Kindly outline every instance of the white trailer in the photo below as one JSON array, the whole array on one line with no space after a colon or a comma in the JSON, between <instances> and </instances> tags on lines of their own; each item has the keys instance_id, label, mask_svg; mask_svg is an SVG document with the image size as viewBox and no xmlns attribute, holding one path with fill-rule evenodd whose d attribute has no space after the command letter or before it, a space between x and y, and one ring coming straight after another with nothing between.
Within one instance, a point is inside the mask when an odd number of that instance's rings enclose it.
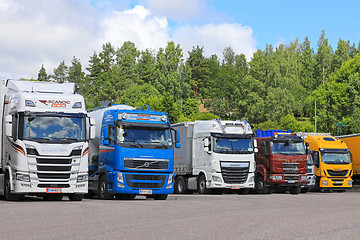
<instances>
[{"instance_id":1,"label":"white trailer","mask_svg":"<svg viewBox=\"0 0 360 240\"><path fill-rule=\"evenodd\" d=\"M49 83L30 81L2 80L0 84L0 105L1 133L0 154L1 158L0 165L0 195L4 195L6 200L18 200L25 195L36 195L48 200L61 200L65 194L73 201L81 201L88 190L88 140L94 136L94 120L87 117L83 96L74 93L75 83Z\"/></svg>"},{"instance_id":2,"label":"white trailer","mask_svg":"<svg viewBox=\"0 0 360 240\"><path fill-rule=\"evenodd\" d=\"M181 147L175 150L174 167L174 173L176 174L174 190L175 193L184 193L190 190L196 190L201 194L211 192L221 194L224 190L229 189L236 190L243 194L247 193L255 187L254 180L255 165L254 154L257 150L256 141L254 141L253 133L250 124L244 120L230 121L222 121L217 119L215 120L185 122L172 125L174 129L180 132L181 140L180 139Z\"/></svg>"}]
</instances>

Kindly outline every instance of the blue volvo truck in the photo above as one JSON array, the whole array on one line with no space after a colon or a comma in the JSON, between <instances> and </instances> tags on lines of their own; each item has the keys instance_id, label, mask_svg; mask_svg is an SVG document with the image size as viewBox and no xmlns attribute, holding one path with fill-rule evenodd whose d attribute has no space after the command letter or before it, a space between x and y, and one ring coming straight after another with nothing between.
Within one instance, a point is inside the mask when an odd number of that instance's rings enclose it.
<instances>
[{"instance_id":1,"label":"blue volvo truck","mask_svg":"<svg viewBox=\"0 0 360 240\"><path fill-rule=\"evenodd\" d=\"M103 107L89 113L89 116L95 119L96 125L95 138L89 142L89 196L97 195L101 199L133 199L137 195L145 195L156 200L165 200L169 194L173 193L174 165L174 147L179 147L179 134L171 128L168 116L164 113L150 110L150 108L139 110L127 105L114 105L112 106Z\"/></svg>"}]
</instances>

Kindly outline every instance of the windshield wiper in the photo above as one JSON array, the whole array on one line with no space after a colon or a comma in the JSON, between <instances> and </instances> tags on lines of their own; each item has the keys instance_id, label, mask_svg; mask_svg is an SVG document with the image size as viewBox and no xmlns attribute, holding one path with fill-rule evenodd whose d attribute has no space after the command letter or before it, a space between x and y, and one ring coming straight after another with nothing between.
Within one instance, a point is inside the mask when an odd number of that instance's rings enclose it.
<instances>
[{"instance_id":1,"label":"windshield wiper","mask_svg":"<svg viewBox=\"0 0 360 240\"><path fill-rule=\"evenodd\" d=\"M167 144L166 146L163 142L159 141L152 141L150 142L146 142L149 143L159 143L163 146L161 147L167 148Z\"/></svg>"},{"instance_id":2,"label":"windshield wiper","mask_svg":"<svg viewBox=\"0 0 360 240\"><path fill-rule=\"evenodd\" d=\"M144 146L135 140L126 140L128 141L123 141L124 144L124 142L128 142L135 143L130 145L132 146L137 146L142 147Z\"/></svg>"}]
</instances>

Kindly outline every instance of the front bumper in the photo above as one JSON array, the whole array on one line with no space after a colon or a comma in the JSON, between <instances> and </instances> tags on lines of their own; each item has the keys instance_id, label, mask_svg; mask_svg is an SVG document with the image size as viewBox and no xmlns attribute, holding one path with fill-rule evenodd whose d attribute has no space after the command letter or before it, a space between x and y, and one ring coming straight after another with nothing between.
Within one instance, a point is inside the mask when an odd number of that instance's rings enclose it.
<instances>
[{"instance_id":1,"label":"front bumper","mask_svg":"<svg viewBox=\"0 0 360 240\"><path fill-rule=\"evenodd\" d=\"M53 182L49 183L43 182L26 182L20 181L13 179L13 193L17 194L32 195L36 195L45 194L51 192L52 188L53 192L65 194L70 194L74 193L79 194L86 194L88 191L88 182L86 181L77 183L76 181L72 182L59 182L55 183Z\"/></svg>"},{"instance_id":2,"label":"front bumper","mask_svg":"<svg viewBox=\"0 0 360 240\"><path fill-rule=\"evenodd\" d=\"M215 189L234 189L251 188L251 189L255 188L254 177L254 173L248 173L247 179L245 182L241 183L225 183L222 177L222 174L220 173L210 173L208 175L206 187L210 189L212 188ZM218 179L218 181L214 181L214 179Z\"/></svg>"}]
</instances>

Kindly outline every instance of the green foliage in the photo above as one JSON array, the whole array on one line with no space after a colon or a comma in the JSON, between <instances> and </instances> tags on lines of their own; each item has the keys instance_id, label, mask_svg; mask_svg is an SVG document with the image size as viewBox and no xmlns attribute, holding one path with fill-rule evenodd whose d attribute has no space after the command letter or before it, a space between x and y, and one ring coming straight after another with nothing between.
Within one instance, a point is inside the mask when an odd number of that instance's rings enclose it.
<instances>
[{"instance_id":1,"label":"green foliage","mask_svg":"<svg viewBox=\"0 0 360 240\"><path fill-rule=\"evenodd\" d=\"M162 49L139 51L133 42L125 42L119 49L109 43L104 43L100 52L94 52L88 62L87 73L83 72L81 62L75 56L68 67L63 60L51 76L47 74L43 65L39 71L38 81L75 82L76 91L84 96L87 109L99 106L101 101L108 101L136 106L149 104L152 109L168 113L171 122L188 121L219 118L232 120L245 119L254 126L264 129L290 129L294 131L313 132L315 123L315 101L317 106L316 113L317 131L339 134L339 128L334 124L341 121L347 125L342 130L343 134L360 132L360 45L360 41L357 47L349 42L340 39L334 52L323 30L317 43L316 53L312 48L307 36L302 43L297 39L288 45L282 44L275 47L267 45L265 49L255 51L250 61L246 59L244 54L236 53L231 46L224 48L221 60L216 55L204 56L204 47L194 46L185 60L182 47L171 41ZM199 102L205 103L208 113L199 113Z\"/></svg>"}]
</instances>

